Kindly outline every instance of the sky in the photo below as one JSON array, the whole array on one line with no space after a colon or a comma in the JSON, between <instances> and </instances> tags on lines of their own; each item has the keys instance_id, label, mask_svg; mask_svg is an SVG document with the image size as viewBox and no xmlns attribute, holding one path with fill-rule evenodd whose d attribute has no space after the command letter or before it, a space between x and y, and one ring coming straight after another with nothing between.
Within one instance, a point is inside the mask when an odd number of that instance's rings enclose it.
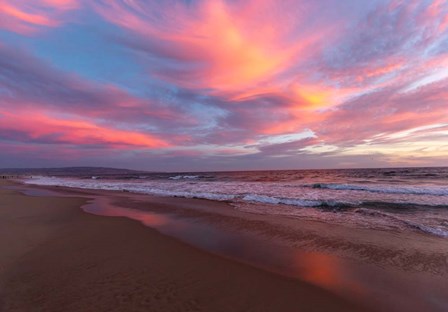
<instances>
[{"instance_id":1,"label":"sky","mask_svg":"<svg viewBox=\"0 0 448 312\"><path fill-rule=\"evenodd\" d=\"M281 0L0 0L0 167L106 166L159 171L189 171L424 166L448 166L448 1L442 0Z\"/></svg>"}]
</instances>

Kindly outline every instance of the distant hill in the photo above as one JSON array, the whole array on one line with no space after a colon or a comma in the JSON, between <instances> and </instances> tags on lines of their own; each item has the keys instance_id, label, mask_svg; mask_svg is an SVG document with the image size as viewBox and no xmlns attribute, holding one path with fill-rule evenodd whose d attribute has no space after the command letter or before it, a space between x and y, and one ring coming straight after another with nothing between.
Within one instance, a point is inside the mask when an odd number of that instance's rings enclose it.
<instances>
[{"instance_id":1,"label":"distant hill","mask_svg":"<svg viewBox=\"0 0 448 312\"><path fill-rule=\"evenodd\" d=\"M123 169L100 167L65 167L61 168L8 168L0 169L0 175L29 175L70 176L100 176L129 175L133 175L146 174L149 172L143 171L139 171L127 169Z\"/></svg>"}]
</instances>

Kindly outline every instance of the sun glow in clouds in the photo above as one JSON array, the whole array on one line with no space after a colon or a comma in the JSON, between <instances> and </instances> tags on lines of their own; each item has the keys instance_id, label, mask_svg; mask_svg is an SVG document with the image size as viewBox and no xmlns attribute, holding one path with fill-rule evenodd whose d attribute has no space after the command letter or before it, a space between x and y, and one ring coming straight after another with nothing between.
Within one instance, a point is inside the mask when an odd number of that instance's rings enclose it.
<instances>
[{"instance_id":1,"label":"sun glow in clouds","mask_svg":"<svg viewBox=\"0 0 448 312\"><path fill-rule=\"evenodd\" d=\"M230 157L235 164L248 162L256 168L274 167L280 162L289 168L302 166L303 157L325 158L329 167L338 167L346 156L352 164L372 153L384 156L373 159L372 166L413 163L436 165L448 153L445 149L448 99L448 2L439 0L418 1L376 0L366 4L353 0L346 1L202 0L190 1L56 0L19 1L0 0L0 145L9 146L2 159L11 161L26 144L37 150L61 149L65 146L77 146L77 158L81 162L104 152L111 162L130 161L137 167L145 165L149 156L154 167L166 164L188 169L188 164L199 159L216 170ZM92 63L102 75L92 75ZM76 73L66 71L75 65Z\"/></svg>"}]
</instances>

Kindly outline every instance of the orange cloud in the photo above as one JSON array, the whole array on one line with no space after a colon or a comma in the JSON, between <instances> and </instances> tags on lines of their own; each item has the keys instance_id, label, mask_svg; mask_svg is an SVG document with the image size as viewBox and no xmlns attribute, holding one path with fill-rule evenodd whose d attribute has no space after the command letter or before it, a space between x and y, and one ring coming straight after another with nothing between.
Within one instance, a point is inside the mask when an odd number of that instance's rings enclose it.
<instances>
[{"instance_id":1,"label":"orange cloud","mask_svg":"<svg viewBox=\"0 0 448 312\"><path fill-rule=\"evenodd\" d=\"M339 88L327 86L323 84L310 84L298 83L291 88L293 98L295 99L292 111L295 112L302 109L313 110L323 109L333 107L339 104L348 97L361 90L358 88Z\"/></svg>"},{"instance_id":2,"label":"orange cloud","mask_svg":"<svg viewBox=\"0 0 448 312\"><path fill-rule=\"evenodd\" d=\"M332 40L338 25L320 25L309 32L301 22L303 13L300 9L306 11L301 4L268 0L250 1L236 5L229 1L211 0L188 5L177 2L172 8L163 10L163 18L156 19L155 14L164 9L154 4L144 4L131 2L105 1L103 5L96 5L97 9L105 18L142 36L149 41L153 40L157 51L162 50L167 53L161 57L171 58L190 68L185 69L161 71L160 76L166 79L189 88L210 89L216 92L229 92L238 97L240 93L256 94L259 87L276 76L296 65L317 51L322 38L327 37L327 41ZM297 14L293 19L279 25L278 21L288 19L284 14L287 6Z\"/></svg>"},{"instance_id":3,"label":"orange cloud","mask_svg":"<svg viewBox=\"0 0 448 312\"><path fill-rule=\"evenodd\" d=\"M0 112L0 128L5 134L10 133L11 136L29 139L35 142L43 141L53 143L63 143L85 145L109 145L118 148L134 147L145 148L163 148L171 145L167 142L154 136L133 131L120 130L92 123L84 120L52 117L41 112L13 113L8 112Z\"/></svg>"}]
</instances>

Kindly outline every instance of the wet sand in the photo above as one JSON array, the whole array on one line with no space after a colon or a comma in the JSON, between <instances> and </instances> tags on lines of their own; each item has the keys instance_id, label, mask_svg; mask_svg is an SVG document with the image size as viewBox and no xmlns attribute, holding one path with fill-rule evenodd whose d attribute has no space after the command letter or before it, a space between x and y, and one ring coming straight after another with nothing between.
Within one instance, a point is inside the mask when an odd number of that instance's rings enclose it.
<instances>
[{"instance_id":1,"label":"wet sand","mask_svg":"<svg viewBox=\"0 0 448 312\"><path fill-rule=\"evenodd\" d=\"M14 237L14 240L0 238L1 245L9 246L0 253L0 264L3 269L0 278L0 292L5 311L370 311L446 311L448 307L448 240L427 235L358 229L318 222L252 214L235 210L229 204L204 200L147 196L120 192L100 191L47 187L12 185L9 190L0 190L0 217L2 237ZM92 214L127 218L97 217ZM91 214L83 213L80 207Z\"/></svg>"},{"instance_id":2,"label":"wet sand","mask_svg":"<svg viewBox=\"0 0 448 312\"><path fill-rule=\"evenodd\" d=\"M195 311L361 311L365 310L329 292L304 282L288 278L207 253L159 233L134 221L123 218L106 218L85 213L78 208L86 203L86 199L66 197L28 196L16 191L1 189L0 194L0 311Z\"/></svg>"}]
</instances>

